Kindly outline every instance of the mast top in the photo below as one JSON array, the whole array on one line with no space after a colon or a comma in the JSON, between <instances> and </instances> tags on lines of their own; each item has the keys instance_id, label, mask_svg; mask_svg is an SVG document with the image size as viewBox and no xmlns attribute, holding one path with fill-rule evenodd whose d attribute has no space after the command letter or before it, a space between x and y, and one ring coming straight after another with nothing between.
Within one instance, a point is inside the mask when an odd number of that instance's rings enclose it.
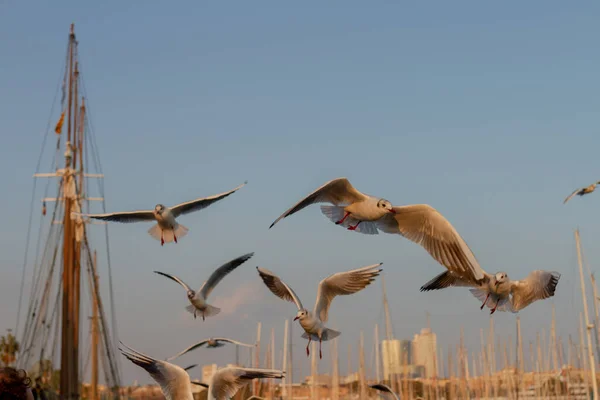
<instances>
[{"instance_id":1,"label":"mast top","mask_svg":"<svg viewBox=\"0 0 600 400\"><path fill-rule=\"evenodd\" d=\"M74 29L74 23L72 23L70 27L70 36L73 37L75 36Z\"/></svg>"}]
</instances>

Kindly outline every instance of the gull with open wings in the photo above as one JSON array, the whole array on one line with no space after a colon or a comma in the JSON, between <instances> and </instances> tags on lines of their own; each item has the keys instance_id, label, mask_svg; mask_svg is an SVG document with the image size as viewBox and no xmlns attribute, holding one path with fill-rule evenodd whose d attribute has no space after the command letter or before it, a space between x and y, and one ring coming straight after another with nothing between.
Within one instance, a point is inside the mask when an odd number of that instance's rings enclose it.
<instances>
[{"instance_id":1,"label":"gull with open wings","mask_svg":"<svg viewBox=\"0 0 600 400\"><path fill-rule=\"evenodd\" d=\"M168 207L162 204L157 204L153 210L143 210L128 212L119 212L103 214L82 214L73 212L72 215L86 216L94 219L124 223L151 221L158 222L147 231L153 238L160 240L161 244L173 242L177 243L178 239L186 235L188 231L188 228L178 223L176 218L182 215L203 209L237 191L247 183L246 182L229 191L208 197L197 199L179 204L173 207Z\"/></svg>"},{"instance_id":2,"label":"gull with open wings","mask_svg":"<svg viewBox=\"0 0 600 400\"><path fill-rule=\"evenodd\" d=\"M499 272L493 275L489 274L482 269L483 279L476 279L474 275L469 276L465 275L461 277L450 271L446 271L431 280L421 287L421 291L437 290L452 286L473 287L469 290L476 298L483 302L480 308L482 309L486 306L491 309L490 315L497 311L510 311L515 313L537 300L553 297L561 274L557 272L551 272L540 270L532 271L524 280L510 280L506 272Z\"/></svg>"},{"instance_id":3,"label":"gull with open wings","mask_svg":"<svg viewBox=\"0 0 600 400\"><path fill-rule=\"evenodd\" d=\"M252 348L256 346L255 345L243 343L241 342L226 338L211 338L203 340L189 347L177 354L171 357L166 359L166 361L170 361L175 359L187 353L203 346L207 348L215 348L222 347L226 344L223 343L230 343L239 346Z\"/></svg>"},{"instance_id":4,"label":"gull with open wings","mask_svg":"<svg viewBox=\"0 0 600 400\"><path fill-rule=\"evenodd\" d=\"M392 234L398 234L422 246L438 263L459 273L478 274L479 265L474 255L466 243L446 218L434 208L426 204L421 204L401 206L393 206L388 200L364 194L355 189L346 178L338 178L324 184L285 212L271 224L270 229L280 220L301 210L314 203L329 202L334 206L321 206L321 212L336 224L364 234L377 234L378 230ZM478 280L484 277L478 275Z\"/></svg>"},{"instance_id":5,"label":"gull with open wings","mask_svg":"<svg viewBox=\"0 0 600 400\"><path fill-rule=\"evenodd\" d=\"M299 298L292 289L277 276L267 269L257 267L257 271L265 284L271 292L282 299L295 303L298 309L297 314L293 321L298 320L305 332L302 337L309 340L306 348L307 356L309 355L309 346L312 340L319 340L319 357L322 358L321 343L333 339L342 333L328 328L324 325L328 320L328 315L332 300L338 295L347 295L357 293L369 285L382 270L380 263L348 271L336 273L322 280L319 284L316 302L312 313L304 308Z\"/></svg>"},{"instance_id":6,"label":"gull with open wings","mask_svg":"<svg viewBox=\"0 0 600 400\"><path fill-rule=\"evenodd\" d=\"M600 185L600 181L597 182L592 184L586 187L577 189L564 200L563 204L565 204L572 198L576 195L581 196L589 194L593 192L596 188L599 183Z\"/></svg>"},{"instance_id":7,"label":"gull with open wings","mask_svg":"<svg viewBox=\"0 0 600 400\"><path fill-rule=\"evenodd\" d=\"M190 384L197 382L191 382L189 375L184 369L176 365L147 356L121 343L119 349L123 355L135 364L145 369L159 385L163 394L167 400L194 400ZM218 370L214 373L207 385L200 384L208 387L208 400L226 400L232 398L239 390L253 379L260 378L275 378L279 379L285 377L285 372L278 370L232 367L226 367Z\"/></svg>"},{"instance_id":8,"label":"gull with open wings","mask_svg":"<svg viewBox=\"0 0 600 400\"><path fill-rule=\"evenodd\" d=\"M194 291L184 282L178 277L158 271L153 271L156 273L166 277L180 284L186 291L188 299L191 304L185 309L196 317L198 311L202 313L203 320L207 317L216 315L220 312L220 308L215 307L207 303L207 299L214 288L225 276L252 257L254 254L253 252L244 255L232 260L216 269L211 275L207 281L205 281L198 291Z\"/></svg>"}]
</instances>

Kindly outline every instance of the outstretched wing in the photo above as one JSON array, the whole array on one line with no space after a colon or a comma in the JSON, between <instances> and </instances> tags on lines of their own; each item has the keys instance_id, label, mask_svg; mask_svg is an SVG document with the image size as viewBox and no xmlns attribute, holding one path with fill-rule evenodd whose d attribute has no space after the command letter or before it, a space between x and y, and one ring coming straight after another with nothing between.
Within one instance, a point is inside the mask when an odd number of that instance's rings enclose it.
<instances>
[{"instance_id":1,"label":"outstretched wing","mask_svg":"<svg viewBox=\"0 0 600 400\"><path fill-rule=\"evenodd\" d=\"M565 199L563 203L564 205L567 202L581 191L579 188L574 191L568 196Z\"/></svg>"},{"instance_id":2,"label":"outstretched wing","mask_svg":"<svg viewBox=\"0 0 600 400\"><path fill-rule=\"evenodd\" d=\"M85 216L91 218L100 220L116 222L125 223L130 223L146 221L154 221L155 217L152 210L139 210L141 211L123 212L110 213L100 214L84 214L72 212L71 214L74 215Z\"/></svg>"},{"instance_id":3,"label":"outstretched wing","mask_svg":"<svg viewBox=\"0 0 600 400\"><path fill-rule=\"evenodd\" d=\"M226 338L214 338L215 341L220 342L225 342L233 344L240 346L252 348L253 347L255 347L255 345L243 343L238 341Z\"/></svg>"},{"instance_id":4,"label":"outstretched wing","mask_svg":"<svg viewBox=\"0 0 600 400\"><path fill-rule=\"evenodd\" d=\"M540 270L535 270L528 275L525 279L518 281L513 281L511 285L511 290L512 294L511 303L514 312L518 311L526 307L535 301L548 298L554 296L555 290L561 275L559 272L551 272Z\"/></svg>"},{"instance_id":5,"label":"outstretched wing","mask_svg":"<svg viewBox=\"0 0 600 400\"><path fill-rule=\"evenodd\" d=\"M236 258L232 260L221 266L214 271L209 278L202 286L199 290L204 299L207 299L210 294L216 285L227 275L254 255L254 252L251 252Z\"/></svg>"},{"instance_id":6,"label":"outstretched wing","mask_svg":"<svg viewBox=\"0 0 600 400\"><path fill-rule=\"evenodd\" d=\"M356 293L369 285L382 270L379 267L383 264L380 263L344 272L336 273L322 280L319 285L317 297L313 314L319 317L322 322L327 322L328 318L328 311L332 301L336 295L347 295Z\"/></svg>"},{"instance_id":7,"label":"outstretched wing","mask_svg":"<svg viewBox=\"0 0 600 400\"><path fill-rule=\"evenodd\" d=\"M175 276L171 275L158 271L153 271L158 274L166 277L178 283L188 291L192 290L191 289L188 285L184 283L181 279Z\"/></svg>"},{"instance_id":8,"label":"outstretched wing","mask_svg":"<svg viewBox=\"0 0 600 400\"><path fill-rule=\"evenodd\" d=\"M303 310L302 304L299 298L291 288L280 279L280 278L270 271L264 268L256 267L259 274L265 284L270 290L274 294L280 298L287 301L294 302L299 310Z\"/></svg>"},{"instance_id":9,"label":"outstretched wing","mask_svg":"<svg viewBox=\"0 0 600 400\"><path fill-rule=\"evenodd\" d=\"M271 224L270 229L280 220L299 211L308 206L315 203L328 202L337 206L344 205L348 205L352 203L365 200L367 196L355 189L346 178L337 178L326 183L307 196L285 212Z\"/></svg>"},{"instance_id":10,"label":"outstretched wing","mask_svg":"<svg viewBox=\"0 0 600 400\"><path fill-rule=\"evenodd\" d=\"M276 370L250 368L232 367L220 368L216 373L214 373L209 384L209 389L213 397L217 400L223 400L232 398L237 393L239 389L248 384L251 380L259 378L282 378L286 375L284 371Z\"/></svg>"},{"instance_id":11,"label":"outstretched wing","mask_svg":"<svg viewBox=\"0 0 600 400\"><path fill-rule=\"evenodd\" d=\"M194 350L200 347L205 344L210 340L207 339L202 341L201 341L189 347L177 354L173 356L166 359L166 361L170 361L175 359L183 355L184 354Z\"/></svg>"},{"instance_id":12,"label":"outstretched wing","mask_svg":"<svg viewBox=\"0 0 600 400\"><path fill-rule=\"evenodd\" d=\"M189 375L184 369L176 365L154 359L135 350L125 345L121 342L119 349L124 356L137 365L145 369L158 384L167 400L186 399L191 397L191 387ZM129 349L125 351L122 347Z\"/></svg>"},{"instance_id":13,"label":"outstretched wing","mask_svg":"<svg viewBox=\"0 0 600 400\"><path fill-rule=\"evenodd\" d=\"M209 385L205 383L198 381L191 381L192 384L203 387L207 389L208 389Z\"/></svg>"},{"instance_id":14,"label":"outstretched wing","mask_svg":"<svg viewBox=\"0 0 600 400\"><path fill-rule=\"evenodd\" d=\"M463 279L477 283L486 275L471 250L466 243L446 218L434 208L425 204L394 207L396 214L387 214L376 222L378 228L387 233L399 234L420 245L438 262Z\"/></svg>"},{"instance_id":15,"label":"outstretched wing","mask_svg":"<svg viewBox=\"0 0 600 400\"><path fill-rule=\"evenodd\" d=\"M477 287L472 281L463 280L450 271L445 271L438 275L423 285L420 289L420 291L426 291L443 289L449 287L453 286L470 287ZM488 282L486 281L490 278L486 275L483 282Z\"/></svg>"},{"instance_id":16,"label":"outstretched wing","mask_svg":"<svg viewBox=\"0 0 600 400\"><path fill-rule=\"evenodd\" d=\"M171 211L174 217L203 209L216 202L230 195L248 183L246 182L227 192L222 193L208 197L203 198L199 198L194 200L179 204L175 206L170 208Z\"/></svg>"}]
</instances>

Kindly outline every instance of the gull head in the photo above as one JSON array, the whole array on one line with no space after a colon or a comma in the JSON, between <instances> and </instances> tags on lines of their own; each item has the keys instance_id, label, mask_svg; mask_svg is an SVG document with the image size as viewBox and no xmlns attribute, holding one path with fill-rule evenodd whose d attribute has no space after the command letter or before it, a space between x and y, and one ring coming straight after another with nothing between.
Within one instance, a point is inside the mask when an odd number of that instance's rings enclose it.
<instances>
[{"instance_id":1,"label":"gull head","mask_svg":"<svg viewBox=\"0 0 600 400\"><path fill-rule=\"evenodd\" d=\"M503 283L507 282L508 280L508 275L504 272L499 272L494 275L494 283L496 287Z\"/></svg>"},{"instance_id":2,"label":"gull head","mask_svg":"<svg viewBox=\"0 0 600 400\"><path fill-rule=\"evenodd\" d=\"M308 311L306 310L302 310L298 311L296 316L294 319L294 321L298 320L302 320L308 317Z\"/></svg>"},{"instance_id":3,"label":"gull head","mask_svg":"<svg viewBox=\"0 0 600 400\"><path fill-rule=\"evenodd\" d=\"M195 294L196 293L192 290L188 290L190 291L187 291L187 296L189 300L192 300L194 298Z\"/></svg>"},{"instance_id":4,"label":"gull head","mask_svg":"<svg viewBox=\"0 0 600 400\"><path fill-rule=\"evenodd\" d=\"M155 207L154 212L159 215L163 213L165 209L165 206L161 204L157 204Z\"/></svg>"},{"instance_id":5,"label":"gull head","mask_svg":"<svg viewBox=\"0 0 600 400\"><path fill-rule=\"evenodd\" d=\"M393 206L389 201L384 199L380 199L377 203L377 207L381 209L385 210L393 214L397 213L394 211Z\"/></svg>"}]
</instances>

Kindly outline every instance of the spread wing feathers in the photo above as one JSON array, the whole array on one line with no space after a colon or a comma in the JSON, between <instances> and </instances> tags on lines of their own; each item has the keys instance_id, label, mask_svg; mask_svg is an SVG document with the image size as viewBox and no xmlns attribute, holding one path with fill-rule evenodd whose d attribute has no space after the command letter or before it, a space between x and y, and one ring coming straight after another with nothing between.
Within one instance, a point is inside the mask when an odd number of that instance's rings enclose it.
<instances>
[{"instance_id":1,"label":"spread wing feathers","mask_svg":"<svg viewBox=\"0 0 600 400\"><path fill-rule=\"evenodd\" d=\"M230 195L238 190L246 184L247 184L247 180L246 182L227 192L222 193L214 195L209 197L196 199L194 200L179 204L170 208L172 213L175 218L181 215L196 211L203 209L216 202Z\"/></svg>"},{"instance_id":2,"label":"spread wing feathers","mask_svg":"<svg viewBox=\"0 0 600 400\"><path fill-rule=\"evenodd\" d=\"M265 284L270 290L274 294L278 297L282 299L287 301L294 302L299 310L304 310L303 306L299 298L291 288L280 279L280 278L270 271L264 268L256 267L259 274Z\"/></svg>"},{"instance_id":3,"label":"spread wing feathers","mask_svg":"<svg viewBox=\"0 0 600 400\"><path fill-rule=\"evenodd\" d=\"M140 211L125 212L121 212L101 214L84 214L72 212L72 215L86 216L92 218L100 220L117 222L124 223L130 223L146 221L154 221L155 217L152 210L138 210Z\"/></svg>"},{"instance_id":4,"label":"spread wing feathers","mask_svg":"<svg viewBox=\"0 0 600 400\"><path fill-rule=\"evenodd\" d=\"M209 384L209 389L213 397L217 400L223 400L232 398L239 390L253 379L262 378L282 378L285 376L285 372L277 370L231 367L226 367L218 370L214 373Z\"/></svg>"},{"instance_id":5,"label":"spread wing feathers","mask_svg":"<svg viewBox=\"0 0 600 400\"><path fill-rule=\"evenodd\" d=\"M369 197L354 188L346 178L337 178L326 183L307 196L285 212L271 224L270 229L280 220L301 210L310 205L315 203L328 202L337 206L350 204L367 199Z\"/></svg>"},{"instance_id":6,"label":"spread wing feathers","mask_svg":"<svg viewBox=\"0 0 600 400\"><path fill-rule=\"evenodd\" d=\"M240 346L247 347L251 347L249 348L255 347L255 345L243 343L232 339L226 338L214 338L215 341L220 342L225 342L233 344Z\"/></svg>"},{"instance_id":7,"label":"spread wing feathers","mask_svg":"<svg viewBox=\"0 0 600 400\"><path fill-rule=\"evenodd\" d=\"M565 199L563 203L564 204L565 204L582 190L582 189L579 189L579 188L574 191L568 196Z\"/></svg>"},{"instance_id":8,"label":"spread wing feathers","mask_svg":"<svg viewBox=\"0 0 600 400\"><path fill-rule=\"evenodd\" d=\"M555 290L561 275L559 272L551 272L540 270L535 270L528 275L525 279L518 281L513 281L511 287L512 296L511 303L514 311L518 311L526 307L535 301L548 298L554 296Z\"/></svg>"},{"instance_id":9,"label":"spread wing feathers","mask_svg":"<svg viewBox=\"0 0 600 400\"><path fill-rule=\"evenodd\" d=\"M125 345L121 341L119 349L123 355L135 364L146 370L159 385L164 395L168 400L183 399L192 399L190 379L188 373L182 368L176 365L154 359L135 350ZM121 348L124 347L129 350Z\"/></svg>"},{"instance_id":10,"label":"spread wing feathers","mask_svg":"<svg viewBox=\"0 0 600 400\"><path fill-rule=\"evenodd\" d=\"M477 283L486 275L471 250L466 243L446 218L434 208L425 204L394 207L396 214L387 214L376 222L378 228L388 233L395 233L401 235L425 248L433 258L448 269L464 279Z\"/></svg>"},{"instance_id":11,"label":"spread wing feathers","mask_svg":"<svg viewBox=\"0 0 600 400\"><path fill-rule=\"evenodd\" d=\"M236 258L232 260L221 266L214 271L209 278L202 286L199 290L204 299L207 299L210 294L216 285L227 275L254 255L254 252L251 252Z\"/></svg>"},{"instance_id":12,"label":"spread wing feathers","mask_svg":"<svg viewBox=\"0 0 600 400\"><path fill-rule=\"evenodd\" d=\"M377 383L377 384L370 385L368 386L372 388L380 391L385 393L386 394L393 396L394 399L399 400L398 396L390 387L386 385L381 383ZM385 396L383 397L387 397L389 396Z\"/></svg>"},{"instance_id":13,"label":"spread wing feathers","mask_svg":"<svg viewBox=\"0 0 600 400\"><path fill-rule=\"evenodd\" d=\"M170 361L175 359L183 355L184 354L194 350L200 347L205 344L210 340L206 339L186 348L186 349L175 355L166 359L166 361Z\"/></svg>"},{"instance_id":14,"label":"spread wing feathers","mask_svg":"<svg viewBox=\"0 0 600 400\"><path fill-rule=\"evenodd\" d=\"M184 370L187 371L196 367L198 365L196 364L192 364L192 365L185 367Z\"/></svg>"},{"instance_id":15,"label":"spread wing feathers","mask_svg":"<svg viewBox=\"0 0 600 400\"><path fill-rule=\"evenodd\" d=\"M328 311L332 301L336 295L347 295L356 293L369 285L382 270L380 267L382 263L372 265L344 272L336 273L322 280L319 285L317 297L313 314L319 317L322 322L327 322L328 318Z\"/></svg>"},{"instance_id":16,"label":"spread wing feathers","mask_svg":"<svg viewBox=\"0 0 600 400\"><path fill-rule=\"evenodd\" d=\"M175 276L171 275L158 271L153 271L158 274L166 277L178 283L188 291L192 290L191 289L188 285L184 283L181 279Z\"/></svg>"},{"instance_id":17,"label":"spread wing feathers","mask_svg":"<svg viewBox=\"0 0 600 400\"><path fill-rule=\"evenodd\" d=\"M475 285L472 282L463 280L459 277L450 271L445 271L432 279L423 285L420 289L420 291L426 291L443 289L448 287L455 286L471 287Z\"/></svg>"}]
</instances>

